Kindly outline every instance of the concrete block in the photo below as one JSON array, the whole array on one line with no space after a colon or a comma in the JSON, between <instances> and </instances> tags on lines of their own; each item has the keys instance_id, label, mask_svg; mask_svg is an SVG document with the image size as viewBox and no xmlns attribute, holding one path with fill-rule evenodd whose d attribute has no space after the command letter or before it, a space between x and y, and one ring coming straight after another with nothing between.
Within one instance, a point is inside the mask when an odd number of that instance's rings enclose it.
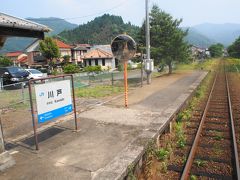
<instances>
[{"instance_id":1,"label":"concrete block","mask_svg":"<svg viewBox=\"0 0 240 180\"><path fill-rule=\"evenodd\" d=\"M144 151L144 147L139 146L129 145L117 156L108 164L103 168L98 170L97 171L92 173L92 179L95 180L103 180L101 179L108 180L112 180L123 179L127 174L129 165L134 164L139 161L142 156Z\"/></svg>"},{"instance_id":2,"label":"concrete block","mask_svg":"<svg viewBox=\"0 0 240 180\"><path fill-rule=\"evenodd\" d=\"M0 171L3 171L7 169L8 168L13 167L11 166L15 165L15 161L9 153L10 152L6 151L0 154Z\"/></svg>"}]
</instances>

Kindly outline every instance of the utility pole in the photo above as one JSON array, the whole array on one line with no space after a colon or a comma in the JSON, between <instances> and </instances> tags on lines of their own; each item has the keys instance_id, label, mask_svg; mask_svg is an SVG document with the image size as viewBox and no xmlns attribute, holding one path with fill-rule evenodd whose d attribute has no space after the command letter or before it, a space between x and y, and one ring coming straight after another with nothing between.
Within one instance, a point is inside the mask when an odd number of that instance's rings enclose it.
<instances>
[{"instance_id":1,"label":"utility pole","mask_svg":"<svg viewBox=\"0 0 240 180\"><path fill-rule=\"evenodd\" d=\"M150 54L150 34L149 19L149 0L145 0L146 6L146 27L145 31L146 39L146 53L147 57L146 58L146 62L144 63L150 63L151 59ZM151 72L147 71L146 74L147 72L147 84L151 84Z\"/></svg>"}]
</instances>

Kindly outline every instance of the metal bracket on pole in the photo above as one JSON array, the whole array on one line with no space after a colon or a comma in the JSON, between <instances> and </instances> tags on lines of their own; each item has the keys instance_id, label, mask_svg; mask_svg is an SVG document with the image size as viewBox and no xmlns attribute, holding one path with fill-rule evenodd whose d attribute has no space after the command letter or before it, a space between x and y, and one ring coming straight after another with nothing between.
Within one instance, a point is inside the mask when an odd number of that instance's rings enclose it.
<instances>
[{"instance_id":1,"label":"metal bracket on pole","mask_svg":"<svg viewBox=\"0 0 240 180\"><path fill-rule=\"evenodd\" d=\"M147 84L151 84L151 73L153 72L154 68L154 63L153 59L147 59L143 62L146 62L144 63L145 67L145 71L147 75Z\"/></svg>"}]
</instances>

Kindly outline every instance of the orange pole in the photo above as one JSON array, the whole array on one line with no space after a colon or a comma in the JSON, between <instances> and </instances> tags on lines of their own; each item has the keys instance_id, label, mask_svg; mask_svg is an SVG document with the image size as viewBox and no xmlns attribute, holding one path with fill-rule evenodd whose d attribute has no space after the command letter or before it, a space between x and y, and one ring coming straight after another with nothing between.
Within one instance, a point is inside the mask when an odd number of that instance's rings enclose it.
<instances>
[{"instance_id":1,"label":"orange pole","mask_svg":"<svg viewBox=\"0 0 240 180\"><path fill-rule=\"evenodd\" d=\"M128 107L128 86L127 71L127 61L125 61L124 64L124 81L125 95L125 107Z\"/></svg>"}]
</instances>

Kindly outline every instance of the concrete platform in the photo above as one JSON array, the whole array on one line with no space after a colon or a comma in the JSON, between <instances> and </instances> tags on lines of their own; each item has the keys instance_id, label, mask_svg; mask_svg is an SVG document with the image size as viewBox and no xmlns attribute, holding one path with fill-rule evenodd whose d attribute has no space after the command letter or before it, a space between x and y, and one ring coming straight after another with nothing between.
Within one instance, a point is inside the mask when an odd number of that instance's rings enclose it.
<instances>
[{"instance_id":1,"label":"concrete platform","mask_svg":"<svg viewBox=\"0 0 240 180\"><path fill-rule=\"evenodd\" d=\"M85 180L89 179L104 180L121 179L126 176L129 165L138 162L143 154L147 142L159 135L168 121L179 109L206 75L206 72L194 72L179 76L171 80L167 77L153 81L152 85L137 89L130 93L129 97L130 105L127 109L122 107L122 98L118 98L114 100L86 111L80 114L80 132L74 133L72 130L74 126L74 121L68 121L52 127L39 135L40 143L40 151L36 152L34 148L33 138L26 139L19 142L8 145L11 153L16 160L16 165L4 172L0 173L0 179L22 179L26 180L35 179L53 180L78 179ZM152 86L161 87L154 91L152 90Z\"/></svg>"}]
</instances>

